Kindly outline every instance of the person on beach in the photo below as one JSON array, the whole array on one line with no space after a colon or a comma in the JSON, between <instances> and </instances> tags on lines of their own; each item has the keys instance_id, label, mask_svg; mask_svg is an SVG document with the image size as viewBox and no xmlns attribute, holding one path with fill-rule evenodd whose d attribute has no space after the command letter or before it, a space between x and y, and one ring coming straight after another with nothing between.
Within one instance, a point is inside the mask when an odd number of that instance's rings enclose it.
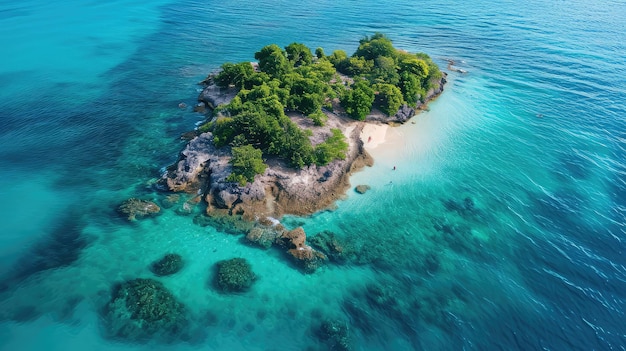
<instances>
[{"instance_id":1,"label":"person on beach","mask_svg":"<svg viewBox=\"0 0 626 351\"><path fill-rule=\"evenodd\" d=\"M368 142L368 143L371 142L372 137L370 136L369 135Z\"/></svg>"},{"instance_id":2,"label":"person on beach","mask_svg":"<svg viewBox=\"0 0 626 351\"><path fill-rule=\"evenodd\" d=\"M395 167L394 165L393 170L396 170L396 166Z\"/></svg>"}]
</instances>

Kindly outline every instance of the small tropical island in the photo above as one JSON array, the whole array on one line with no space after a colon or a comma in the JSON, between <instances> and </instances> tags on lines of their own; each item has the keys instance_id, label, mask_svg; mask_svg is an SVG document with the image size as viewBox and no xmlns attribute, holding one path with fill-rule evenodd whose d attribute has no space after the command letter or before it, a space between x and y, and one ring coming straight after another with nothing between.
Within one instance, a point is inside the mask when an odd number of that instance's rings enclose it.
<instances>
[{"instance_id":1,"label":"small tropical island","mask_svg":"<svg viewBox=\"0 0 626 351\"><path fill-rule=\"evenodd\" d=\"M313 51L302 43L291 43L283 49L274 44L266 46L254 54L255 62L225 63L201 83L204 87L198 98L197 111L207 110L207 119L191 135L177 162L169 167L158 183L160 188L168 192L189 194L187 204L206 203L206 212L195 222L203 225L234 226L240 232L246 233L249 241L266 248L275 244L284 248L303 265L306 271L313 271L320 262L337 253L313 249L306 242L306 236L301 227L288 232L278 221L284 214L308 215L329 207L349 189L350 174L374 162L363 146L369 137L362 132L367 125L404 123L429 101L441 93L446 82L445 76L429 56L423 53L411 53L397 49L385 35L378 33L360 40L357 50L350 57L344 50L337 50L327 56L321 47ZM318 246L333 247L332 243L319 243ZM358 188L360 194L368 186Z\"/></svg>"}]
</instances>

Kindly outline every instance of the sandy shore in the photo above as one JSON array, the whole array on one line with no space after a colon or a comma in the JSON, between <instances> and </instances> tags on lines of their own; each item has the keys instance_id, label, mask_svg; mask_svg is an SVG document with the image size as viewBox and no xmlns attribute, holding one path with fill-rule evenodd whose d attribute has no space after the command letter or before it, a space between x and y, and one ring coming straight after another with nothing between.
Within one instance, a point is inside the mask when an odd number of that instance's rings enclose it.
<instances>
[{"instance_id":1,"label":"sandy shore","mask_svg":"<svg viewBox=\"0 0 626 351\"><path fill-rule=\"evenodd\" d=\"M406 147L406 138L405 136L406 126L390 126L386 124L375 124L369 123L365 125L361 134L361 139L365 149L377 162L389 157L398 158L397 155L401 155Z\"/></svg>"},{"instance_id":2,"label":"sandy shore","mask_svg":"<svg viewBox=\"0 0 626 351\"><path fill-rule=\"evenodd\" d=\"M387 124L377 124L367 123L364 127L361 133L360 137L365 149L369 152L377 147L381 144L386 142L386 138L389 127Z\"/></svg>"}]
</instances>

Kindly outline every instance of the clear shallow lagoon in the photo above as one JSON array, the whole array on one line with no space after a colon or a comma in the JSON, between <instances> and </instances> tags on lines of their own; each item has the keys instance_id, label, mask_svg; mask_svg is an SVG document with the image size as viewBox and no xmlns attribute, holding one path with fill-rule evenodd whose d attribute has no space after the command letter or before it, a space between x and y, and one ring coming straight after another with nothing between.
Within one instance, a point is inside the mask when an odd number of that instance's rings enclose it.
<instances>
[{"instance_id":1,"label":"clear shallow lagoon","mask_svg":"<svg viewBox=\"0 0 626 351\"><path fill-rule=\"evenodd\" d=\"M626 241L626 5L623 1L531 2L486 2L419 4L408 1L339 1L243 2L158 1L147 4L138 1L45 3L40 1L0 2L0 82L0 350L326 350L314 331L325 318L349 322L355 350L486 350L497 349L600 350L625 348ZM303 225L309 236L328 229L363 248L362 265L329 265L309 276L294 268L278 250L265 251L243 244L241 237L194 224L192 216L181 216L169 208L156 218L128 224L113 209L130 196L162 200L150 185L184 145L177 137L203 118L178 104L194 105L199 87L195 84L223 62L249 60L264 44L302 42L313 48L354 50L360 38L378 31L386 33L400 49L428 52L444 70L449 57L470 73L449 72L450 81L444 94L411 123L390 131L389 145L375 149L376 165L355 175L352 184L369 184L373 189L365 195L349 194L334 210L305 218L285 217L287 227ZM159 279L192 311L191 336L186 341L134 343L106 339L98 311L108 302L112 285L135 277L153 277L148 265L167 252L180 252L188 263L180 273ZM213 264L230 256L248 258L260 279L250 292L234 296L219 294L210 285ZM463 212L456 205L471 197L476 210Z\"/></svg>"}]
</instances>

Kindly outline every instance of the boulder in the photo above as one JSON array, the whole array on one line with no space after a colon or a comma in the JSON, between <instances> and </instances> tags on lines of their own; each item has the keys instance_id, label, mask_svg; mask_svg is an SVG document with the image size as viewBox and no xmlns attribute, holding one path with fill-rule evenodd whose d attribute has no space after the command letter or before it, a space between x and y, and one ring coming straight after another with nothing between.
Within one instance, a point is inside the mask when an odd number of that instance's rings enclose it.
<instances>
[{"instance_id":1,"label":"boulder","mask_svg":"<svg viewBox=\"0 0 626 351\"><path fill-rule=\"evenodd\" d=\"M284 232L277 240L280 245L289 249L298 249L302 248L306 246L306 235L302 227L299 227L293 230Z\"/></svg>"},{"instance_id":2,"label":"boulder","mask_svg":"<svg viewBox=\"0 0 626 351\"><path fill-rule=\"evenodd\" d=\"M313 248L306 244L306 235L303 228L299 227L290 231L285 231L275 240L279 245L288 249L287 253L291 255L304 270L307 273L311 273L321 266L327 258L324 254L313 249Z\"/></svg>"},{"instance_id":3,"label":"boulder","mask_svg":"<svg viewBox=\"0 0 626 351\"><path fill-rule=\"evenodd\" d=\"M124 201L117 209L119 213L125 216L128 220L133 221L137 219L137 217L143 217L156 214L156 213L160 212L160 207L155 203L151 201L143 200L135 198L131 198Z\"/></svg>"},{"instance_id":4,"label":"boulder","mask_svg":"<svg viewBox=\"0 0 626 351\"><path fill-rule=\"evenodd\" d=\"M359 185L355 187L355 191L360 194L364 194L365 193L372 188L368 185Z\"/></svg>"},{"instance_id":5,"label":"boulder","mask_svg":"<svg viewBox=\"0 0 626 351\"><path fill-rule=\"evenodd\" d=\"M199 102L205 103L207 108L214 109L221 104L225 104L229 102L236 96L240 89L232 88L222 88L213 83L212 79L208 78L204 83L209 83L201 92L198 97Z\"/></svg>"},{"instance_id":6,"label":"boulder","mask_svg":"<svg viewBox=\"0 0 626 351\"><path fill-rule=\"evenodd\" d=\"M189 193L197 193L201 188L203 184L203 177L206 176L205 169L211 158L215 156L215 149L212 142L212 135L209 133L203 133L191 140L180 154L178 162L170 167L167 172L159 182L168 190L176 192L183 191Z\"/></svg>"},{"instance_id":7,"label":"boulder","mask_svg":"<svg viewBox=\"0 0 626 351\"><path fill-rule=\"evenodd\" d=\"M395 121L403 123L414 116L416 112L414 108L411 107L406 104L403 104L395 115L394 118Z\"/></svg>"},{"instance_id":8,"label":"boulder","mask_svg":"<svg viewBox=\"0 0 626 351\"><path fill-rule=\"evenodd\" d=\"M163 257L157 261L153 262L151 266L151 271L158 276L162 276L171 275L176 273L181 270L184 266L184 262L181 255L176 254L168 254Z\"/></svg>"}]
</instances>

